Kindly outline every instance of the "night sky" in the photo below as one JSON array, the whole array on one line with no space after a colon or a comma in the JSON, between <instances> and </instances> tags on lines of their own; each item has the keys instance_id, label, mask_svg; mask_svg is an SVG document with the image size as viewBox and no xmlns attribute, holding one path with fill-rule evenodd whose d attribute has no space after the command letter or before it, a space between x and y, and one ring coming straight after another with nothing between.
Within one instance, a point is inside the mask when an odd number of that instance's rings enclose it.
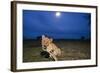
<instances>
[{"instance_id":1,"label":"night sky","mask_svg":"<svg viewBox=\"0 0 100 73\"><path fill-rule=\"evenodd\" d=\"M90 29L91 25L91 14L89 13L69 12L62 12L46 11L41 11L27 10L23 10L23 38L26 39L35 39L39 36L43 35L43 34L53 38L54 39L80 39L82 36L86 38L84 39L88 39L90 38L91 28Z\"/></svg>"}]
</instances>

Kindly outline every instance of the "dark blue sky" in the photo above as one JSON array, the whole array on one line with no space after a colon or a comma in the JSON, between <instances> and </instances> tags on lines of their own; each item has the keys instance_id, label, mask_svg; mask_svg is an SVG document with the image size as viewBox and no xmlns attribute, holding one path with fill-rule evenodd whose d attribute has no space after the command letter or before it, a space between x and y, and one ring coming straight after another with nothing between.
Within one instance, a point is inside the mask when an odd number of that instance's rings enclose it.
<instances>
[{"instance_id":1,"label":"dark blue sky","mask_svg":"<svg viewBox=\"0 0 100 73\"><path fill-rule=\"evenodd\" d=\"M91 15L88 13L83 13L67 12L60 12L60 16L56 16L56 12L52 11L41 11L27 10L23 10L23 35L24 39L34 39L44 34L45 35L47 35L55 39L80 39L83 35L86 39L89 38L90 38L90 31L91 23L89 22L91 22L90 18L91 20Z\"/></svg>"}]
</instances>

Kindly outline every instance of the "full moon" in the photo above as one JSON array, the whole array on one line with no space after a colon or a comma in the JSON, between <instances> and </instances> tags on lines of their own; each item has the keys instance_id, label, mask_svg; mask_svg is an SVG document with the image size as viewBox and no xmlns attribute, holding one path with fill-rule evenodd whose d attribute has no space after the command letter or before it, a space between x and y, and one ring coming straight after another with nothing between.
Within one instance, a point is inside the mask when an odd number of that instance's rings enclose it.
<instances>
[{"instance_id":1,"label":"full moon","mask_svg":"<svg viewBox=\"0 0 100 73\"><path fill-rule=\"evenodd\" d=\"M56 12L56 17L58 17L62 14L60 12Z\"/></svg>"}]
</instances>

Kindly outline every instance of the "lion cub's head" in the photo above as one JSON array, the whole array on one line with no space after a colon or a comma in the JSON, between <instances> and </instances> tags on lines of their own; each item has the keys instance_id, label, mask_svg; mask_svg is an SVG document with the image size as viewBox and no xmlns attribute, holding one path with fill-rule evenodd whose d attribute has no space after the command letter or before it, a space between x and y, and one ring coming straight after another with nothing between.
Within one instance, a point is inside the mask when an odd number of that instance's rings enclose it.
<instances>
[{"instance_id":1,"label":"lion cub's head","mask_svg":"<svg viewBox=\"0 0 100 73\"><path fill-rule=\"evenodd\" d=\"M42 35L42 44L43 46L47 46L54 41L52 40L54 39L50 38L46 37L48 36Z\"/></svg>"}]
</instances>

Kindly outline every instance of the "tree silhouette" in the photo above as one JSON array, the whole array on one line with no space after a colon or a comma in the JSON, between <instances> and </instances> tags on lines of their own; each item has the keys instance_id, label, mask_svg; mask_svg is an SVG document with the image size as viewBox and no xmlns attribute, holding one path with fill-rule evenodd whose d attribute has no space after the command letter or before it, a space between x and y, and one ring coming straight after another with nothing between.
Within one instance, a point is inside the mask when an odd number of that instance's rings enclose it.
<instances>
[{"instance_id":1,"label":"tree silhouette","mask_svg":"<svg viewBox=\"0 0 100 73\"><path fill-rule=\"evenodd\" d=\"M42 38L43 37L39 36L38 35L37 40L41 40Z\"/></svg>"},{"instance_id":2,"label":"tree silhouette","mask_svg":"<svg viewBox=\"0 0 100 73\"><path fill-rule=\"evenodd\" d=\"M81 40L84 40L86 38L83 36L81 36Z\"/></svg>"}]
</instances>

